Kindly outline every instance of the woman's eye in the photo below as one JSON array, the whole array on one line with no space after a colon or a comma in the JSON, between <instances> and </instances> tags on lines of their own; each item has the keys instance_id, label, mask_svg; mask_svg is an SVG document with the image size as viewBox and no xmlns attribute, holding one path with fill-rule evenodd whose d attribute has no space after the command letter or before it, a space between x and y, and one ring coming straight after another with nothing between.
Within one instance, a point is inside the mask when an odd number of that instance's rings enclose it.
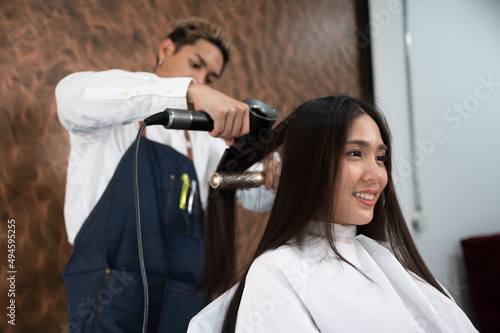
<instances>
[{"instance_id":1,"label":"woman's eye","mask_svg":"<svg viewBox=\"0 0 500 333\"><path fill-rule=\"evenodd\" d=\"M355 151L348 152L349 157L350 156L354 156L359 157L361 156L361 152L357 150Z\"/></svg>"},{"instance_id":2,"label":"woman's eye","mask_svg":"<svg viewBox=\"0 0 500 333\"><path fill-rule=\"evenodd\" d=\"M382 161L380 162L386 163L387 161L387 155L382 155L377 157L377 161Z\"/></svg>"},{"instance_id":3,"label":"woman's eye","mask_svg":"<svg viewBox=\"0 0 500 333\"><path fill-rule=\"evenodd\" d=\"M196 62L191 62L191 65L192 67L198 69L196 68L200 68L200 64Z\"/></svg>"}]
</instances>

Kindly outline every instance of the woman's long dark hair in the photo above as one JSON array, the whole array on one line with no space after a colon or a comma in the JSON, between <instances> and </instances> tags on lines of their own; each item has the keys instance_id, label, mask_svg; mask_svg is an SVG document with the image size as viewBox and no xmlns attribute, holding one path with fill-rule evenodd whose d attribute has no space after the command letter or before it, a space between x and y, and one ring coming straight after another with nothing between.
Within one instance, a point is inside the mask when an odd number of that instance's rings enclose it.
<instances>
[{"instance_id":1,"label":"woman's long dark hair","mask_svg":"<svg viewBox=\"0 0 500 333\"><path fill-rule=\"evenodd\" d=\"M409 271L413 272L445 295L447 295L426 266L417 249L408 229L398 202L391 173L392 169L391 156L391 137L385 118L370 104L357 99L345 96L331 96L311 100L298 107L287 119L283 145L283 161L280 182L270 216L261 241L256 251L253 260L265 252L304 238L310 221L319 218L324 221L333 221L336 192L345 144L354 119L360 115L367 114L377 123L383 142L388 146L386 167L388 176L388 182L374 208L373 220L366 225L357 227L357 232L378 241L387 242L398 261ZM234 215L232 222L221 220L215 221L210 219L221 217L208 216L207 229L217 224L216 233L226 225L233 223L232 235L212 235L213 239L207 238L204 273L201 284L211 295L221 293L236 282L234 259ZM238 310L245 284L249 266L245 271L228 308L223 327L223 332L234 332ZM322 234L339 258L349 264L336 249L331 229L328 223L323 223ZM270 145L274 149L279 142L273 141ZM217 260L229 260L225 263ZM214 240L218 246L213 246ZM212 278L203 280L208 276Z\"/></svg>"}]
</instances>

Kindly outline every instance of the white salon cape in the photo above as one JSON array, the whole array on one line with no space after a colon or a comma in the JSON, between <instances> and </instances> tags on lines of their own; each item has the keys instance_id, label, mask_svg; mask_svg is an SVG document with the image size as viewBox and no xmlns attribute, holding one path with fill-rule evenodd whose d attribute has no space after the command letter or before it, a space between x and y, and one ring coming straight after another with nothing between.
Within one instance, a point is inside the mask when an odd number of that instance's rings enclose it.
<instances>
[{"instance_id":1,"label":"white salon cape","mask_svg":"<svg viewBox=\"0 0 500 333\"><path fill-rule=\"evenodd\" d=\"M324 240L312 236L303 246L289 245L264 253L252 264L247 279L237 318L236 332L302 332L368 333L439 332L459 333L461 332L478 332L464 313L452 299L448 298L415 275L406 271L389 250L379 243L362 235L356 236L356 227L333 224L336 246L340 253L360 271L339 260ZM234 291L234 287L210 304L191 320L188 333L220 332L227 305Z\"/></svg>"},{"instance_id":2,"label":"white salon cape","mask_svg":"<svg viewBox=\"0 0 500 333\"><path fill-rule=\"evenodd\" d=\"M139 121L168 108L188 109L186 98L188 86L195 81L191 78L161 78L152 73L109 70L100 72L80 72L71 74L59 82L55 91L59 118L61 123L69 132L71 148L67 172L64 212L68 241L72 245L78 232L106 189L121 159L136 138L139 128ZM193 152L193 161L198 180L202 205L206 207L209 180L227 147L223 139L211 137L207 132L189 131L191 142L187 141L183 130L167 130L161 126L148 126L146 132L146 137L151 140L171 147L187 157L189 144ZM236 201L247 209L261 212L269 210L274 198L274 190L268 191L262 188L237 191Z\"/></svg>"}]
</instances>

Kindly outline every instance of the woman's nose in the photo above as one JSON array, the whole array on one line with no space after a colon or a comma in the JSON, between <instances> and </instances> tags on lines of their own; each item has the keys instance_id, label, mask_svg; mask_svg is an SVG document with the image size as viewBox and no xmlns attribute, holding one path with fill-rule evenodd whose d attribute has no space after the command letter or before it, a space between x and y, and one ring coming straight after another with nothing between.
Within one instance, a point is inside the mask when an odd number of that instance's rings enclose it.
<instances>
[{"instance_id":1,"label":"woman's nose","mask_svg":"<svg viewBox=\"0 0 500 333\"><path fill-rule=\"evenodd\" d=\"M385 165L382 165L382 163L371 159L366 161L365 165L364 176L364 180L370 181L379 181L383 179L385 170Z\"/></svg>"}]
</instances>

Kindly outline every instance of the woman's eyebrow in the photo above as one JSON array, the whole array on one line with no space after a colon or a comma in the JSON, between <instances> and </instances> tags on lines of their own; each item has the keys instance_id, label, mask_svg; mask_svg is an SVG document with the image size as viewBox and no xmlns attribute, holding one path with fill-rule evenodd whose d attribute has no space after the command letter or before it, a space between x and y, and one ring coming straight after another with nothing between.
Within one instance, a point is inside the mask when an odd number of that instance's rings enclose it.
<instances>
[{"instance_id":1,"label":"woman's eyebrow","mask_svg":"<svg viewBox=\"0 0 500 333\"><path fill-rule=\"evenodd\" d=\"M359 145L364 147L368 147L369 145L370 144L366 141L362 140L350 140L345 143L347 144L354 144ZM381 144L378 146L378 150L383 150L387 151L388 149L388 148L385 144Z\"/></svg>"}]
</instances>

